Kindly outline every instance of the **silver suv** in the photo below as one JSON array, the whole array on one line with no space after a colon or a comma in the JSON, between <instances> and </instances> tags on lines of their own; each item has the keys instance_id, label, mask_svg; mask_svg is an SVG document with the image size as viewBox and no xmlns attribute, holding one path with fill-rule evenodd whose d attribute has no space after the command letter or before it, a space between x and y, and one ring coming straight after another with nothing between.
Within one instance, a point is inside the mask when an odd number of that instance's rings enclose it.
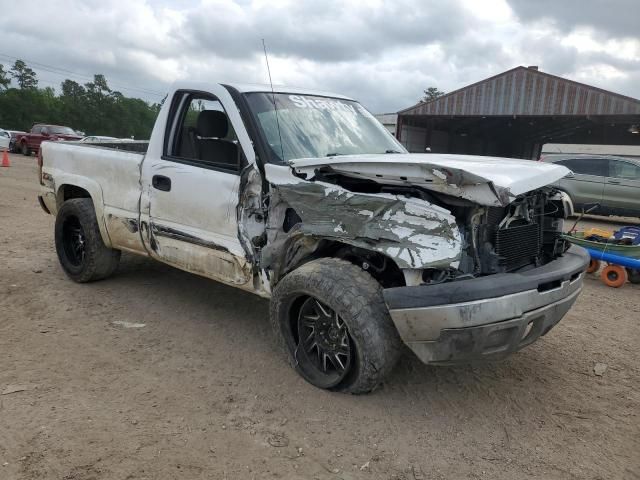
<instances>
[{"instance_id":1,"label":"silver suv","mask_svg":"<svg viewBox=\"0 0 640 480\"><path fill-rule=\"evenodd\" d=\"M577 213L586 204L598 203L599 207L591 213L607 215L640 216L640 160L621 157L610 156L557 154L548 154L541 157L541 161L559 164L569 168L572 172L554 184L569 195L573 203L574 209Z\"/></svg>"}]
</instances>

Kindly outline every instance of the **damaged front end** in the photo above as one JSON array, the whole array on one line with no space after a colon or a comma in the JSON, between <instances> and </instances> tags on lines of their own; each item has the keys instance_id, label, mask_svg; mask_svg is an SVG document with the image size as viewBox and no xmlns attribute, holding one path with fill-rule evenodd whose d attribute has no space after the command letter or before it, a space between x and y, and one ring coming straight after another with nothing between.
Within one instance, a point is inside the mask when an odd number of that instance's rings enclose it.
<instances>
[{"instance_id":1,"label":"damaged front end","mask_svg":"<svg viewBox=\"0 0 640 480\"><path fill-rule=\"evenodd\" d=\"M388 259L392 259L397 269L410 271L432 268L446 269L458 267L462 248L462 238L454 217L443 208L401 195L356 193L329 183L300 180L296 183L272 185L266 243L262 253L262 266L274 272L277 279L305 258L314 254L320 248L338 248L344 252L346 247L352 247L348 253L356 256L361 252L364 264L369 268L395 270L383 264Z\"/></svg>"},{"instance_id":2,"label":"damaged front end","mask_svg":"<svg viewBox=\"0 0 640 480\"><path fill-rule=\"evenodd\" d=\"M286 273L305 261L322 256L344 257L370 271L385 288L441 283L539 266L555 258L567 249L560 236L565 207L551 188L545 187L520 195L504 206L482 205L474 201L410 184L387 184L367 178L356 178L328 167L315 168L311 175L307 172L301 173L284 166L267 165L265 170L269 186L265 232L261 239L252 241L260 250L259 261L261 269L269 275L270 283L275 284Z\"/></svg>"}]
</instances>

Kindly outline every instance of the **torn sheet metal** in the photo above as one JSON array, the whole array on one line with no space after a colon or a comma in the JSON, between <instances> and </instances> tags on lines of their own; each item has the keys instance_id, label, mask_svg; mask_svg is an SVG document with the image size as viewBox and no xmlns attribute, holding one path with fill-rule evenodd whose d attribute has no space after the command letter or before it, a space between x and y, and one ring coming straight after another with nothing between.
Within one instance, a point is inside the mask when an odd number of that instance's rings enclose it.
<instances>
[{"instance_id":1,"label":"torn sheet metal","mask_svg":"<svg viewBox=\"0 0 640 480\"><path fill-rule=\"evenodd\" d=\"M446 210L422 200L387 194L372 194L354 193L335 185L321 182L299 181L273 185L271 212L275 213L277 205L284 204L296 211L302 221L291 232L318 238L338 240L346 244L382 253L393 259L400 268L424 268L428 267L445 268L458 266L462 249L462 238L454 217Z\"/></svg>"},{"instance_id":2,"label":"torn sheet metal","mask_svg":"<svg viewBox=\"0 0 640 480\"><path fill-rule=\"evenodd\" d=\"M258 254L262 242L261 238L264 233L265 227L265 212L262 203L262 180L260 173L254 165L248 165L241 173L241 179L239 191L239 199L236 209L236 214L238 222L238 237L246 254L247 261L255 266L258 264Z\"/></svg>"},{"instance_id":3,"label":"torn sheet metal","mask_svg":"<svg viewBox=\"0 0 640 480\"><path fill-rule=\"evenodd\" d=\"M205 238L201 238L189 232L181 231L162 225L152 223L148 226L142 223L141 229L148 232L150 248L167 263L176 267L241 288L253 291L251 266L247 263L245 259L232 253L224 246Z\"/></svg>"},{"instance_id":4,"label":"torn sheet metal","mask_svg":"<svg viewBox=\"0 0 640 480\"><path fill-rule=\"evenodd\" d=\"M315 176L318 169L324 169L350 177L369 180L386 185L411 185L469 200L480 205L493 206L506 206L519 195L550 184L564 177L570 171L559 165L522 160L493 157L481 157L465 155L433 154L373 154L371 155L346 155L328 158L290 160L290 163L296 173L305 176L309 180Z\"/></svg>"}]
</instances>

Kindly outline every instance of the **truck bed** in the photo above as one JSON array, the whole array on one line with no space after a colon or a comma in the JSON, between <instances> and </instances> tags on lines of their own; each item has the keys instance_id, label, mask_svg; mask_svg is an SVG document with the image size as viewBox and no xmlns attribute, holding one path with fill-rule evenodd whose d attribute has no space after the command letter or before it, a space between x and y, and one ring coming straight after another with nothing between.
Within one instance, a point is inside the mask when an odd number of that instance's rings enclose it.
<instances>
[{"instance_id":1,"label":"truck bed","mask_svg":"<svg viewBox=\"0 0 640 480\"><path fill-rule=\"evenodd\" d=\"M148 141L134 141L130 142L98 142L94 143L72 142L62 142L64 143L77 146L106 149L112 149L137 153L145 154L147 151L149 143Z\"/></svg>"},{"instance_id":2,"label":"truck bed","mask_svg":"<svg viewBox=\"0 0 640 480\"><path fill-rule=\"evenodd\" d=\"M137 251L143 250L139 233L130 228L128 223L139 218L139 202L141 193L140 170L149 142L131 142L85 143L69 141L56 141L42 143L42 184L43 200L47 208L55 215L60 199L73 194L77 195L77 189L85 190L93 200L97 218L102 220L99 225L107 244L112 241L126 249ZM68 185L72 185L73 193L68 190Z\"/></svg>"}]
</instances>

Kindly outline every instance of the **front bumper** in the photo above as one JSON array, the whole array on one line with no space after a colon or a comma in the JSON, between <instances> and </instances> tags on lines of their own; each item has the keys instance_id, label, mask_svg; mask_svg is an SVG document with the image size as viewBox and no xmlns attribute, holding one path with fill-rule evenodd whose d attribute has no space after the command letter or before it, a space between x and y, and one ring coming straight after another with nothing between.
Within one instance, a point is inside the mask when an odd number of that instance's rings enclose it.
<instances>
[{"instance_id":1,"label":"front bumper","mask_svg":"<svg viewBox=\"0 0 640 480\"><path fill-rule=\"evenodd\" d=\"M560 321L574 303L582 288L584 272L589 262L589 255L582 247L572 246L563 256L543 266L520 273L508 273L442 284L392 288L384 290L384 296L392 319L402 339L423 362L434 364L454 364L486 359L501 358L532 343L547 332Z\"/></svg>"}]
</instances>

